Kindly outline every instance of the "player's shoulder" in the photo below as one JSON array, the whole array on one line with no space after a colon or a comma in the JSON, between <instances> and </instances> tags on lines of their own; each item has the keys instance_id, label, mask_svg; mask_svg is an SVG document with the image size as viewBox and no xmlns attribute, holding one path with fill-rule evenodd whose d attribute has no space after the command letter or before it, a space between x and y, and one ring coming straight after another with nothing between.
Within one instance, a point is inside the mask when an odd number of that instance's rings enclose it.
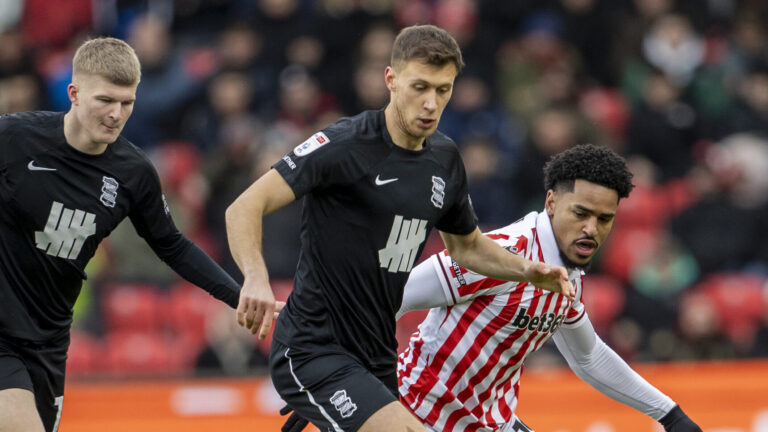
<instances>
[{"instance_id":1,"label":"player's shoulder","mask_svg":"<svg viewBox=\"0 0 768 432\"><path fill-rule=\"evenodd\" d=\"M312 154L322 159L329 157L333 159L347 157L364 152L373 144L382 143L383 114L379 111L365 111L354 116L341 118L332 124L318 131L297 146L293 150L294 156L301 158Z\"/></svg>"},{"instance_id":2,"label":"player's shoulder","mask_svg":"<svg viewBox=\"0 0 768 432\"><path fill-rule=\"evenodd\" d=\"M448 168L450 168L460 163L459 151L455 142L449 137L438 130L427 138L427 145L429 150L435 159L442 165Z\"/></svg>"},{"instance_id":3,"label":"player's shoulder","mask_svg":"<svg viewBox=\"0 0 768 432\"><path fill-rule=\"evenodd\" d=\"M354 116L342 117L322 131L333 142L337 144L349 144L364 143L370 141L380 140L382 138L383 118L383 113L379 111L370 110L364 111Z\"/></svg>"},{"instance_id":4,"label":"player's shoulder","mask_svg":"<svg viewBox=\"0 0 768 432\"><path fill-rule=\"evenodd\" d=\"M29 131L31 130L38 131L60 127L61 119L64 113L48 111L29 111L27 112L20 112L0 115L0 132L7 133L13 133Z\"/></svg>"},{"instance_id":5,"label":"player's shoulder","mask_svg":"<svg viewBox=\"0 0 768 432\"><path fill-rule=\"evenodd\" d=\"M492 239L502 246L510 248L511 251L517 253L527 250L533 239L535 231L536 223L539 213L535 211L529 213L521 218L510 224L492 231L485 233L485 235Z\"/></svg>"},{"instance_id":6,"label":"player's shoulder","mask_svg":"<svg viewBox=\"0 0 768 432\"><path fill-rule=\"evenodd\" d=\"M115 160L119 162L121 166L136 170L147 170L154 171L154 166L149 157L144 151L122 135L120 135L116 141L110 145Z\"/></svg>"}]
</instances>

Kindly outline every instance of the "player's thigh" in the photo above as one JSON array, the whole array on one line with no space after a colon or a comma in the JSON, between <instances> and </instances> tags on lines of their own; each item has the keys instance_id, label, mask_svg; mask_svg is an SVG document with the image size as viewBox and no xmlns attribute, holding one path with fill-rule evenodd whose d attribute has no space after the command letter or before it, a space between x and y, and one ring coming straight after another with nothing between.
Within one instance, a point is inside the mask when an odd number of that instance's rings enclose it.
<instances>
[{"instance_id":1,"label":"player's thigh","mask_svg":"<svg viewBox=\"0 0 768 432\"><path fill-rule=\"evenodd\" d=\"M357 431L373 415L386 406L397 401L392 391L353 357L347 354L335 352L307 352L273 343L270 365L270 370L273 383L281 397L299 414L324 431Z\"/></svg>"},{"instance_id":2,"label":"player's thigh","mask_svg":"<svg viewBox=\"0 0 768 432\"><path fill-rule=\"evenodd\" d=\"M358 432L390 432L388 431L419 432L426 431L426 429L420 421L415 417L398 401L384 406L367 419Z\"/></svg>"},{"instance_id":3,"label":"player's thigh","mask_svg":"<svg viewBox=\"0 0 768 432\"><path fill-rule=\"evenodd\" d=\"M19 358L2 352L2 346L0 346L0 432L23 431L43 432L44 428L36 407L31 380L24 364Z\"/></svg>"}]
</instances>

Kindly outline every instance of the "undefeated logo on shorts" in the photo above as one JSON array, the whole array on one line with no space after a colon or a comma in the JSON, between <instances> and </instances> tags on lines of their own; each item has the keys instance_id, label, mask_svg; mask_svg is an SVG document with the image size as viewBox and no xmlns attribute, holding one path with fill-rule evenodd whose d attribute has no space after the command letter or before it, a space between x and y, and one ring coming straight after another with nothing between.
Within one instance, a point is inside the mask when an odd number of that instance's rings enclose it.
<instances>
[{"instance_id":1,"label":"undefeated logo on shorts","mask_svg":"<svg viewBox=\"0 0 768 432\"><path fill-rule=\"evenodd\" d=\"M511 324L520 329L527 329L531 331L547 332L554 333L562 323L565 318L565 315L558 315L551 313L545 313L540 316L534 316L532 317L527 314L527 308L520 308L520 311Z\"/></svg>"},{"instance_id":2,"label":"undefeated logo on shorts","mask_svg":"<svg viewBox=\"0 0 768 432\"><path fill-rule=\"evenodd\" d=\"M347 395L346 390L338 390L330 399L331 402L343 418L349 417L356 411L357 407Z\"/></svg>"}]
</instances>

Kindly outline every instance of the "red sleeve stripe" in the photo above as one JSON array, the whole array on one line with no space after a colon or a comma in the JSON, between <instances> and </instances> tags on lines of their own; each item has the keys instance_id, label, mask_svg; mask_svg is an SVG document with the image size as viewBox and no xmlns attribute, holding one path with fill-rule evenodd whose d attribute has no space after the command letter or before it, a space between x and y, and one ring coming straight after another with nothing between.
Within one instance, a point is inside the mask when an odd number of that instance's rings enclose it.
<instances>
[{"instance_id":1,"label":"red sleeve stripe","mask_svg":"<svg viewBox=\"0 0 768 432\"><path fill-rule=\"evenodd\" d=\"M568 316L565 322L565 324L569 324L567 325L573 324L579 321L584 317L586 309L582 309L580 313L574 318L573 319L574 315L571 313L575 313L578 312L574 309L570 309L569 312Z\"/></svg>"},{"instance_id":2,"label":"red sleeve stripe","mask_svg":"<svg viewBox=\"0 0 768 432\"><path fill-rule=\"evenodd\" d=\"M493 279L494 278L484 278L480 280L467 285L461 286L457 289L460 296L470 295L481 290L495 287L509 282L509 281Z\"/></svg>"}]
</instances>

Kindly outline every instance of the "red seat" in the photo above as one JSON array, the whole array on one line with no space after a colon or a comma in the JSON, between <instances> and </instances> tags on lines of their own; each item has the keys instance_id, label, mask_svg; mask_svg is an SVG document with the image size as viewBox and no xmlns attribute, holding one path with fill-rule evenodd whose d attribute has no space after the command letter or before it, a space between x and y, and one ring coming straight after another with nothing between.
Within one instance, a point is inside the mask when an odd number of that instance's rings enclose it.
<instances>
[{"instance_id":1,"label":"red seat","mask_svg":"<svg viewBox=\"0 0 768 432\"><path fill-rule=\"evenodd\" d=\"M132 330L140 331L159 331L164 326L166 313L165 309L166 297L155 286L138 284L120 284L107 287L103 302L103 310L108 332Z\"/></svg>"},{"instance_id":2,"label":"red seat","mask_svg":"<svg viewBox=\"0 0 768 432\"><path fill-rule=\"evenodd\" d=\"M68 351L66 368L68 376L78 376L91 374L102 371L104 367L103 354L104 348L98 339L91 335L77 329L73 329L70 334L70 345Z\"/></svg>"},{"instance_id":3,"label":"red seat","mask_svg":"<svg viewBox=\"0 0 768 432\"><path fill-rule=\"evenodd\" d=\"M184 281L173 286L170 291L166 311L172 334L185 347L185 351L196 352L205 344L205 322L208 316L220 302L204 290ZM232 319L235 320L235 313L232 309Z\"/></svg>"},{"instance_id":4,"label":"red seat","mask_svg":"<svg viewBox=\"0 0 768 432\"><path fill-rule=\"evenodd\" d=\"M622 312L626 298L626 294L621 282L607 275L595 274L589 274L584 277L583 285L584 289L582 296L582 301L593 325L599 334L604 335L611 326L616 318Z\"/></svg>"},{"instance_id":5,"label":"red seat","mask_svg":"<svg viewBox=\"0 0 768 432\"><path fill-rule=\"evenodd\" d=\"M122 331L111 334L107 337L106 350L106 356L107 370L116 374L139 375L151 375L177 373L184 371L183 360L175 342L159 333L132 331Z\"/></svg>"},{"instance_id":6,"label":"red seat","mask_svg":"<svg viewBox=\"0 0 768 432\"><path fill-rule=\"evenodd\" d=\"M715 307L720 323L720 329L733 340L751 339L754 334L762 324L768 310L767 301L765 295L766 279L754 275L735 273L720 273L711 275L691 289L709 297Z\"/></svg>"}]
</instances>

